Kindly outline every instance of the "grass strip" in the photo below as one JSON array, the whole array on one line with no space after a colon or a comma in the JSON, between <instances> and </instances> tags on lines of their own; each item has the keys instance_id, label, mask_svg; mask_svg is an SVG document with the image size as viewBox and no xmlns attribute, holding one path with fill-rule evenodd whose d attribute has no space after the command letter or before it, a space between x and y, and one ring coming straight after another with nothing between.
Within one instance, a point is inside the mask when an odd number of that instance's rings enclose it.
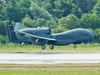
<instances>
[{"instance_id":1,"label":"grass strip","mask_svg":"<svg viewBox=\"0 0 100 75\"><path fill-rule=\"evenodd\" d=\"M77 45L77 48L75 49L72 47L75 45L61 46L53 46L55 47L54 50L50 50L49 46L50 47L49 45L46 45L46 49L44 50L41 49L41 46L31 45L23 45L17 44L9 43L7 44L0 44L0 53L100 53L100 44L96 44L98 43L84 45L84 44Z\"/></svg>"},{"instance_id":2,"label":"grass strip","mask_svg":"<svg viewBox=\"0 0 100 75\"><path fill-rule=\"evenodd\" d=\"M20 65L16 64L0 64L0 75L100 75L100 63L96 64L98 63L94 64L96 63L92 64L87 63L89 64L80 64L82 63L78 64L79 63L75 64L72 64L68 63L66 64L37 64L33 65L35 64L31 65L24 65L18 64Z\"/></svg>"}]
</instances>

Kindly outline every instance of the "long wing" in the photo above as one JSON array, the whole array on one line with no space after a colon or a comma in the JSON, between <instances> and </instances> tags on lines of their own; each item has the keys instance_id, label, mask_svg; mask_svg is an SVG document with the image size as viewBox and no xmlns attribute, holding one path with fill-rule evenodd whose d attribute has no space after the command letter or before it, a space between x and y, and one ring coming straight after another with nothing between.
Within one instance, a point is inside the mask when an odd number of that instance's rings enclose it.
<instances>
[{"instance_id":1,"label":"long wing","mask_svg":"<svg viewBox=\"0 0 100 75\"><path fill-rule=\"evenodd\" d=\"M27 33L20 31L15 31L15 32L23 34L27 37L32 38L36 37L36 38L40 39L44 39L54 41L56 41L56 39L49 38L38 36Z\"/></svg>"}]
</instances>

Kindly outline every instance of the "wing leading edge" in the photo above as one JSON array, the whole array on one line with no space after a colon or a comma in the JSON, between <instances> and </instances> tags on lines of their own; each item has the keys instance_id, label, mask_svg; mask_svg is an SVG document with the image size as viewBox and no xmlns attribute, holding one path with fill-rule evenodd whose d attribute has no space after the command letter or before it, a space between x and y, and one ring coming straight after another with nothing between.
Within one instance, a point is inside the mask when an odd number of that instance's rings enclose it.
<instances>
[{"instance_id":1,"label":"wing leading edge","mask_svg":"<svg viewBox=\"0 0 100 75\"><path fill-rule=\"evenodd\" d=\"M54 41L56 41L56 39L49 38L38 36L30 34L20 31L13 31L15 32L23 34L25 34L26 37L33 38L35 37L39 39L44 39Z\"/></svg>"}]
</instances>

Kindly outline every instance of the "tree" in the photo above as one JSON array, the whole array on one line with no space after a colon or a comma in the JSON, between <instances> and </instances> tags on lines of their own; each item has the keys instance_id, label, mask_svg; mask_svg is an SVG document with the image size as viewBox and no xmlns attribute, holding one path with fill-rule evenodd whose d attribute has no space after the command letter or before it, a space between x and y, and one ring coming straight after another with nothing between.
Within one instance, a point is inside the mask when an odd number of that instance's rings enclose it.
<instances>
[{"instance_id":1,"label":"tree","mask_svg":"<svg viewBox=\"0 0 100 75\"><path fill-rule=\"evenodd\" d=\"M99 22L100 18L96 17L98 16L94 14L86 14L82 15L82 16L80 20L81 26L84 28L88 28L95 29L100 27L100 20Z\"/></svg>"},{"instance_id":2,"label":"tree","mask_svg":"<svg viewBox=\"0 0 100 75\"><path fill-rule=\"evenodd\" d=\"M19 4L18 3L17 5L15 0L12 0L7 4L6 9L6 13L9 18L10 21L14 20L16 22L20 22L23 17L25 17L25 16L28 12L28 8L23 7Z\"/></svg>"},{"instance_id":3,"label":"tree","mask_svg":"<svg viewBox=\"0 0 100 75\"><path fill-rule=\"evenodd\" d=\"M7 32L6 23L1 20L3 19L0 19L0 43L6 43L8 39L6 36L7 36Z\"/></svg>"},{"instance_id":4,"label":"tree","mask_svg":"<svg viewBox=\"0 0 100 75\"><path fill-rule=\"evenodd\" d=\"M37 20L33 19L33 21L28 14L27 14L25 18L22 19L22 28L30 27L31 28L37 28L38 26L41 27L47 27L52 28L52 29L57 27L56 22L52 20L46 20L43 18L37 18Z\"/></svg>"},{"instance_id":5,"label":"tree","mask_svg":"<svg viewBox=\"0 0 100 75\"><path fill-rule=\"evenodd\" d=\"M9 3L9 0L3 0L7 3Z\"/></svg>"},{"instance_id":6,"label":"tree","mask_svg":"<svg viewBox=\"0 0 100 75\"><path fill-rule=\"evenodd\" d=\"M0 4L2 4L2 1L0 0Z\"/></svg>"},{"instance_id":7,"label":"tree","mask_svg":"<svg viewBox=\"0 0 100 75\"><path fill-rule=\"evenodd\" d=\"M1 6L3 3L3 1L1 0L0 1Z\"/></svg>"},{"instance_id":8,"label":"tree","mask_svg":"<svg viewBox=\"0 0 100 75\"><path fill-rule=\"evenodd\" d=\"M77 6L80 7L83 13L88 13L88 7L87 9L88 4L88 0L78 0L77 2Z\"/></svg>"},{"instance_id":9,"label":"tree","mask_svg":"<svg viewBox=\"0 0 100 75\"><path fill-rule=\"evenodd\" d=\"M61 18L58 23L59 23L60 28L61 27L65 27L66 29L70 29L79 28L80 27L80 23L78 18L73 14L71 14L66 17Z\"/></svg>"},{"instance_id":10,"label":"tree","mask_svg":"<svg viewBox=\"0 0 100 75\"><path fill-rule=\"evenodd\" d=\"M50 20L46 20L45 28L46 27L48 27L52 29L57 28L57 25L55 21Z\"/></svg>"},{"instance_id":11,"label":"tree","mask_svg":"<svg viewBox=\"0 0 100 75\"><path fill-rule=\"evenodd\" d=\"M3 36L7 35L7 30L6 25L0 18L0 35L4 35Z\"/></svg>"},{"instance_id":12,"label":"tree","mask_svg":"<svg viewBox=\"0 0 100 75\"><path fill-rule=\"evenodd\" d=\"M32 28L33 27L31 18L30 17L27 13L25 17L25 18L22 19L22 30L25 26L28 27Z\"/></svg>"},{"instance_id":13,"label":"tree","mask_svg":"<svg viewBox=\"0 0 100 75\"><path fill-rule=\"evenodd\" d=\"M70 11L72 10L72 4L70 0L59 0L54 2L55 8L51 10L53 10L53 13L52 14L58 18L64 17L71 13Z\"/></svg>"},{"instance_id":14,"label":"tree","mask_svg":"<svg viewBox=\"0 0 100 75\"><path fill-rule=\"evenodd\" d=\"M37 4L31 3L30 9L31 13L34 18L35 19L40 18L44 18L46 20L53 20L51 13L50 15L49 12L42 8L40 8Z\"/></svg>"},{"instance_id":15,"label":"tree","mask_svg":"<svg viewBox=\"0 0 100 75\"><path fill-rule=\"evenodd\" d=\"M95 14L99 17L100 17L100 0L98 0L98 1L94 7L93 12Z\"/></svg>"},{"instance_id":16,"label":"tree","mask_svg":"<svg viewBox=\"0 0 100 75\"><path fill-rule=\"evenodd\" d=\"M93 8L97 2L99 0L88 0L87 9L88 7L88 12L91 12L92 13Z\"/></svg>"},{"instance_id":17,"label":"tree","mask_svg":"<svg viewBox=\"0 0 100 75\"><path fill-rule=\"evenodd\" d=\"M50 11L48 12L54 16L52 17L55 17L59 19L63 17L65 17L69 14L73 14L80 18L81 16L81 12L82 12L78 6L76 6L73 2L72 4L72 0L46 0L42 2L42 7L46 9L48 11Z\"/></svg>"},{"instance_id":18,"label":"tree","mask_svg":"<svg viewBox=\"0 0 100 75\"><path fill-rule=\"evenodd\" d=\"M41 2L41 6L49 12L49 13L53 15L54 14L53 9L55 9L55 2L59 0L45 0Z\"/></svg>"},{"instance_id":19,"label":"tree","mask_svg":"<svg viewBox=\"0 0 100 75\"><path fill-rule=\"evenodd\" d=\"M0 34L0 43L4 43L5 44L8 40L8 38L7 37Z\"/></svg>"},{"instance_id":20,"label":"tree","mask_svg":"<svg viewBox=\"0 0 100 75\"><path fill-rule=\"evenodd\" d=\"M98 0L72 0L72 4L73 3L81 9L83 13L87 13L91 12L92 13L93 8L97 1Z\"/></svg>"},{"instance_id":21,"label":"tree","mask_svg":"<svg viewBox=\"0 0 100 75\"><path fill-rule=\"evenodd\" d=\"M59 27L55 29L52 29L52 33L60 33L68 30L64 27Z\"/></svg>"},{"instance_id":22,"label":"tree","mask_svg":"<svg viewBox=\"0 0 100 75\"><path fill-rule=\"evenodd\" d=\"M45 19L41 18L39 18L36 20L32 20L28 14L26 14L25 18L22 19L22 28L27 28L25 27L32 28L37 28L39 26L40 27L45 25Z\"/></svg>"},{"instance_id":23,"label":"tree","mask_svg":"<svg viewBox=\"0 0 100 75\"><path fill-rule=\"evenodd\" d=\"M51 1L49 0L31 0L31 1L41 7L42 3L42 2L47 1Z\"/></svg>"},{"instance_id":24,"label":"tree","mask_svg":"<svg viewBox=\"0 0 100 75\"><path fill-rule=\"evenodd\" d=\"M3 6L2 11L1 9L1 13L2 17L1 17L3 21L6 20L8 20L8 17L6 13L7 13L6 10L6 6Z\"/></svg>"},{"instance_id":25,"label":"tree","mask_svg":"<svg viewBox=\"0 0 100 75\"><path fill-rule=\"evenodd\" d=\"M98 29L95 29L93 35L94 33L94 41L98 43L100 43L100 28L96 28Z\"/></svg>"},{"instance_id":26,"label":"tree","mask_svg":"<svg viewBox=\"0 0 100 75\"><path fill-rule=\"evenodd\" d=\"M0 9L1 11L2 9L2 5L0 3ZM0 17L1 19L2 17L2 15L0 10Z\"/></svg>"},{"instance_id":27,"label":"tree","mask_svg":"<svg viewBox=\"0 0 100 75\"><path fill-rule=\"evenodd\" d=\"M31 3L31 1L29 0L20 0L20 2L18 2L21 6L22 7L29 8Z\"/></svg>"},{"instance_id":28,"label":"tree","mask_svg":"<svg viewBox=\"0 0 100 75\"><path fill-rule=\"evenodd\" d=\"M71 11L71 13L78 17L79 18L81 18L82 14L82 10L78 7L74 5L73 6L73 7Z\"/></svg>"}]
</instances>

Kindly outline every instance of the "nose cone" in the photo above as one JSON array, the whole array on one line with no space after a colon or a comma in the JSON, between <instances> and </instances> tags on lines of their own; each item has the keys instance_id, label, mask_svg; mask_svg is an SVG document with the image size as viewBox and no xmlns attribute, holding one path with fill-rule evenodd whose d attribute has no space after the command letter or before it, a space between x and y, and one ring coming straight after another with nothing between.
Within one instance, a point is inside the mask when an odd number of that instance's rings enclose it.
<instances>
[{"instance_id":1,"label":"nose cone","mask_svg":"<svg viewBox=\"0 0 100 75\"><path fill-rule=\"evenodd\" d=\"M91 39L91 43L94 39L94 34L92 32Z\"/></svg>"},{"instance_id":2,"label":"nose cone","mask_svg":"<svg viewBox=\"0 0 100 75\"><path fill-rule=\"evenodd\" d=\"M94 39L94 34L91 32L85 29L82 31L82 33L80 37L83 42L86 43L92 42Z\"/></svg>"},{"instance_id":3,"label":"nose cone","mask_svg":"<svg viewBox=\"0 0 100 75\"><path fill-rule=\"evenodd\" d=\"M90 39L89 37L89 42L92 42L94 39L94 34L93 33L89 31L88 36L89 34Z\"/></svg>"}]
</instances>

